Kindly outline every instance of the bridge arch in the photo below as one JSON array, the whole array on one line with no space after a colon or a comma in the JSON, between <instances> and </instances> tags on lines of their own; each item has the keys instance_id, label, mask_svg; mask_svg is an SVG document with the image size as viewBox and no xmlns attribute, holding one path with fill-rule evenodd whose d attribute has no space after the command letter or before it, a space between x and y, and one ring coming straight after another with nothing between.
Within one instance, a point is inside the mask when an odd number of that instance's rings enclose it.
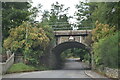
<instances>
[{"instance_id":1,"label":"bridge arch","mask_svg":"<svg viewBox=\"0 0 120 80\"><path fill-rule=\"evenodd\" d=\"M89 53L89 50L87 46L83 44L76 41L66 41L68 42L64 42L58 45L54 48L53 47L53 52L56 54L62 54L60 53L66 50L66 49L75 48L79 48L87 50Z\"/></svg>"},{"instance_id":2,"label":"bridge arch","mask_svg":"<svg viewBox=\"0 0 120 80\"><path fill-rule=\"evenodd\" d=\"M58 65L61 63L59 62L60 60L60 56L62 52L68 49L74 48L78 48L86 50L89 54L91 56L89 48L85 45L79 42L73 41L66 41L68 42L64 42L60 44L55 47L54 47L52 51L56 58L56 64L55 62L56 67L60 67ZM91 64L91 57L90 60L89 59L90 62L90 66Z\"/></svg>"}]
</instances>

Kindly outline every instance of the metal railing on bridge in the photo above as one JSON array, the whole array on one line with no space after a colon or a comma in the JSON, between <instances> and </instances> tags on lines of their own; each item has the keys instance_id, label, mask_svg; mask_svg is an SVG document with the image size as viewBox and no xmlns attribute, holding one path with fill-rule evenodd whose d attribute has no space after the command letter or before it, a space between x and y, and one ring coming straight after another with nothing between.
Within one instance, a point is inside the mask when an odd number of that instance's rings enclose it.
<instances>
[{"instance_id":1,"label":"metal railing on bridge","mask_svg":"<svg viewBox=\"0 0 120 80\"><path fill-rule=\"evenodd\" d=\"M61 30L91 30L95 27L90 26L88 27L89 26L85 27L86 26L82 27L84 26L79 27L75 24L72 24L68 22L52 22L48 23L40 23L43 25L48 25L52 27L54 31ZM35 23L37 23L36 21Z\"/></svg>"},{"instance_id":2,"label":"metal railing on bridge","mask_svg":"<svg viewBox=\"0 0 120 80\"><path fill-rule=\"evenodd\" d=\"M77 29L73 29L72 27L70 28L53 28L54 31L61 30L92 30L94 28L90 27L80 27Z\"/></svg>"}]
</instances>

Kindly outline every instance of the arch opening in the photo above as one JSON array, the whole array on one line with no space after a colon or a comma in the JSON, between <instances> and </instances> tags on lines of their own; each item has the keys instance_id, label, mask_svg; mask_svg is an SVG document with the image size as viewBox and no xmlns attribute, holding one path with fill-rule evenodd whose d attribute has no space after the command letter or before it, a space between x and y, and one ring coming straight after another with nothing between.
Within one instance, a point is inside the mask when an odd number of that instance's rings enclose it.
<instances>
[{"instance_id":1,"label":"arch opening","mask_svg":"<svg viewBox=\"0 0 120 80\"><path fill-rule=\"evenodd\" d=\"M72 49L77 48L81 49L86 50L90 57L89 64L90 65L91 65L91 58L90 49L89 51L88 47L81 43L74 41L67 41L69 42L65 42L58 45L54 48L53 49L53 54L55 55L56 59L55 63L56 67L57 68L61 68L61 64L60 66L61 62L61 56L62 52L63 52L68 49ZM90 67L91 67L92 66L90 66Z\"/></svg>"}]
</instances>

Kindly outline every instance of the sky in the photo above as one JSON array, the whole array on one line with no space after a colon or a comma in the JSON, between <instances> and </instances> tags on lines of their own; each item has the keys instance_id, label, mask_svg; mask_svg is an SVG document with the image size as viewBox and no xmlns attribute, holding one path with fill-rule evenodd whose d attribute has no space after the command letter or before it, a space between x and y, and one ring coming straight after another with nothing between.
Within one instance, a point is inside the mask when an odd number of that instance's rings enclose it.
<instances>
[{"instance_id":1,"label":"sky","mask_svg":"<svg viewBox=\"0 0 120 80\"><path fill-rule=\"evenodd\" d=\"M50 10L51 8L51 4L57 2L61 3L59 4L64 4L64 8L70 7L70 9L68 11L68 15L70 16L74 16L75 11L77 11L77 8L76 10L75 5L79 3L81 1L85 1L83 0L32 0L33 4L31 5L36 6L39 4L43 5L42 6L42 11L46 10ZM68 22L73 23L75 22L75 19L72 19ZM39 14L39 17L35 20L40 20L41 16L41 14Z\"/></svg>"}]
</instances>

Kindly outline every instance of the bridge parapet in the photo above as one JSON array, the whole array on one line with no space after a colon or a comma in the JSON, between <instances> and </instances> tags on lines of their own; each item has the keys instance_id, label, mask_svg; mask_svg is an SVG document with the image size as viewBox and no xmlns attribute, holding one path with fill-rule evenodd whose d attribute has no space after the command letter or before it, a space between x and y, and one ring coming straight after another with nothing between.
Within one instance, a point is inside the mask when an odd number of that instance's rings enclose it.
<instances>
[{"instance_id":1,"label":"bridge parapet","mask_svg":"<svg viewBox=\"0 0 120 80\"><path fill-rule=\"evenodd\" d=\"M72 39L69 38L73 38L73 42L74 41L82 43L86 45L85 42L86 36L91 33L92 30L65 30L61 31L54 31L56 39L56 41L57 45L61 43L66 42L72 40Z\"/></svg>"},{"instance_id":2,"label":"bridge parapet","mask_svg":"<svg viewBox=\"0 0 120 80\"><path fill-rule=\"evenodd\" d=\"M71 36L69 35L74 36L85 36L83 35L87 36L86 35L91 33L92 30L65 30L61 31L54 31L55 36Z\"/></svg>"}]
</instances>

